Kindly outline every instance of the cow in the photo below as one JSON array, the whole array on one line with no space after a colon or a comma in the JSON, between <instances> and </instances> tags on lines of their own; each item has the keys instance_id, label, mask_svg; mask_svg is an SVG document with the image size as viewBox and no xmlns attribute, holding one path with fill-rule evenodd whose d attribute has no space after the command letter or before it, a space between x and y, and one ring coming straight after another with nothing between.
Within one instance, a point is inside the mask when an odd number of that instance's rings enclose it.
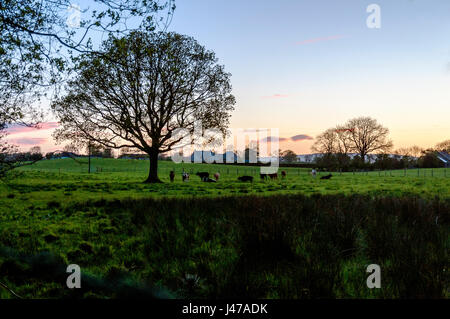
<instances>
[{"instance_id":1,"label":"cow","mask_svg":"<svg viewBox=\"0 0 450 319\"><path fill-rule=\"evenodd\" d=\"M183 172L182 175L182 181L185 182L189 181L189 174L185 172Z\"/></svg>"},{"instance_id":2,"label":"cow","mask_svg":"<svg viewBox=\"0 0 450 319\"><path fill-rule=\"evenodd\" d=\"M220 177L220 173L216 172L214 175L215 180L218 181Z\"/></svg>"},{"instance_id":3,"label":"cow","mask_svg":"<svg viewBox=\"0 0 450 319\"><path fill-rule=\"evenodd\" d=\"M281 175L283 179L286 178L286 174L287 176L286 171L282 170L284 171L281 171Z\"/></svg>"},{"instance_id":4,"label":"cow","mask_svg":"<svg viewBox=\"0 0 450 319\"><path fill-rule=\"evenodd\" d=\"M240 176L242 177L238 177L238 180L242 182L246 182L248 181L253 182L253 177L251 176Z\"/></svg>"},{"instance_id":5,"label":"cow","mask_svg":"<svg viewBox=\"0 0 450 319\"><path fill-rule=\"evenodd\" d=\"M313 177L317 177L316 176L317 173L315 169L312 169L311 174Z\"/></svg>"},{"instance_id":6,"label":"cow","mask_svg":"<svg viewBox=\"0 0 450 319\"><path fill-rule=\"evenodd\" d=\"M330 179L332 176L332 174L327 175L323 176L319 179L323 180L322 179L326 180L324 179Z\"/></svg>"},{"instance_id":7,"label":"cow","mask_svg":"<svg viewBox=\"0 0 450 319\"><path fill-rule=\"evenodd\" d=\"M197 172L196 175L200 177L202 181L205 179L209 178L209 172Z\"/></svg>"},{"instance_id":8,"label":"cow","mask_svg":"<svg viewBox=\"0 0 450 319\"><path fill-rule=\"evenodd\" d=\"M215 182L213 183L218 182L214 179L208 178L205 178L201 181L206 182Z\"/></svg>"},{"instance_id":9,"label":"cow","mask_svg":"<svg viewBox=\"0 0 450 319\"><path fill-rule=\"evenodd\" d=\"M276 173L271 173L273 174L268 174L268 176L269 176L271 180L276 179L278 178L278 174Z\"/></svg>"},{"instance_id":10,"label":"cow","mask_svg":"<svg viewBox=\"0 0 450 319\"><path fill-rule=\"evenodd\" d=\"M173 182L174 182L175 175L174 171L170 171L169 178L170 176L170 181Z\"/></svg>"}]
</instances>

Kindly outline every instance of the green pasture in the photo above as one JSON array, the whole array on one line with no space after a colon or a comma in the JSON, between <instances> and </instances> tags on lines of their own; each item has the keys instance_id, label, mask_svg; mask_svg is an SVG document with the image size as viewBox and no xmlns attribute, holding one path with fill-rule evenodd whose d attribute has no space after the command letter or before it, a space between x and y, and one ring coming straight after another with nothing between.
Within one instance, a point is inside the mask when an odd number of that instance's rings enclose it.
<instances>
[{"instance_id":1,"label":"green pasture","mask_svg":"<svg viewBox=\"0 0 450 319\"><path fill-rule=\"evenodd\" d=\"M87 159L80 163L71 159L45 160L18 170L0 183L0 282L25 298L94 297L103 298L135 295L148 296L146 288L159 287L178 297L214 298L238 295L255 298L361 298L448 297L448 208L450 184L450 173L443 169L407 170L375 172L333 172L331 180L319 180L326 172L320 172L314 179L307 168L280 168L288 173L285 179L260 181L258 167L204 164L176 164L167 160L159 162L159 174L164 184L143 184L148 172L149 160L92 159L92 173L87 174ZM386 270L383 274L384 289L370 292L365 285L365 266L377 262ZM84 287L81 291L67 289L65 268L70 262L82 266ZM194 174L199 171L218 172L222 175L217 183L204 183ZM254 182L241 183L237 176L254 175ZM0 287L0 298L16 298L7 290ZM182 169L191 174L190 182L181 182ZM175 182L168 181L171 169L176 172Z\"/></svg>"},{"instance_id":2,"label":"green pasture","mask_svg":"<svg viewBox=\"0 0 450 319\"><path fill-rule=\"evenodd\" d=\"M441 197L448 197L450 192L450 170L442 169L434 169L358 172L332 172L333 176L330 180L320 180L321 177L329 172L320 172L315 178L310 175L310 168L279 168L287 172L287 177L283 179L261 181L259 177L259 167L212 164L199 164L187 163L177 164L170 161L159 161L159 176L164 183L151 185L143 183L148 173L149 160L95 159L91 164L91 173L87 174L87 159L82 164L70 159L50 160L42 161L31 166L23 167L15 178L0 184L0 202L6 207L26 206L30 201L34 204L41 202L56 201L76 201L101 198L139 198L169 196L186 197L236 195L311 194L343 194L392 195L396 196L409 195L426 198ZM221 177L217 183L209 183L201 182L199 177L194 174L199 171L207 171L212 174L219 172ZM254 182L243 183L237 180L237 176L254 175ZM189 182L182 182L180 173L184 170L191 174ZM171 183L168 176L171 170L176 171L175 182Z\"/></svg>"}]
</instances>

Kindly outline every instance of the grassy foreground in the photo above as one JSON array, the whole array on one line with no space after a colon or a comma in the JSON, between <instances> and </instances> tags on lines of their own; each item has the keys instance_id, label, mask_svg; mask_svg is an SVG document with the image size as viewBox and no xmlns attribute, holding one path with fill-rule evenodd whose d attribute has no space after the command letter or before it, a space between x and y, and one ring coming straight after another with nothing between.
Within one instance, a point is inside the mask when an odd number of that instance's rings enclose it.
<instances>
[{"instance_id":1,"label":"grassy foreground","mask_svg":"<svg viewBox=\"0 0 450 319\"><path fill-rule=\"evenodd\" d=\"M258 168L217 165L183 164L185 170L192 173L199 171L221 172L219 183L202 183L196 175L187 183L181 182L181 167L171 162L161 162L160 174L165 183L157 185L142 184L148 170L148 161L93 159L94 174L86 174L87 166L68 159L46 161L24 168L18 177L0 186L0 281L24 298L90 297L181 297L328 298L449 298L450 198L450 176L443 169L435 170L352 173L335 173L332 179L326 181L310 177L308 169L286 168L288 178L275 181L258 181ZM70 290L66 286L66 266L74 263L80 265L83 273L81 289ZM366 285L366 267L370 264L380 264L382 273L382 288L370 290ZM239 175L252 175L256 177L254 184L237 182ZM12 293L0 286L0 298L14 298ZM174 183L168 182L168 172L174 168L178 176Z\"/></svg>"},{"instance_id":2,"label":"grassy foreground","mask_svg":"<svg viewBox=\"0 0 450 319\"><path fill-rule=\"evenodd\" d=\"M449 298L449 257L450 231L449 222L450 202L404 197L377 198L359 195L348 196L338 195L283 195L264 197L257 196L212 198L166 199L91 200L83 203L58 204L51 202L45 207L36 206L26 212L9 213L1 215L0 244L14 250L0 250L0 280L21 296L31 298L73 297L119 297L141 295L156 288L167 292L168 296L181 297L326 298ZM83 272L82 289L66 289L63 265L79 264ZM370 264L380 264L382 273L382 289L371 289L366 286L366 267ZM13 297L5 290L0 290L0 296L4 298Z\"/></svg>"}]
</instances>

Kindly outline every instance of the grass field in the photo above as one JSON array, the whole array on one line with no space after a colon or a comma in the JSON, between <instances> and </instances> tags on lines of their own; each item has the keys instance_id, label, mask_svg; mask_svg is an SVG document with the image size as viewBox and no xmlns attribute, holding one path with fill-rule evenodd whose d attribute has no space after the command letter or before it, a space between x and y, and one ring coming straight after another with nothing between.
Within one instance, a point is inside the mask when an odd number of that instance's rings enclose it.
<instances>
[{"instance_id":1,"label":"grass field","mask_svg":"<svg viewBox=\"0 0 450 319\"><path fill-rule=\"evenodd\" d=\"M160 162L160 174L163 184L152 185L141 183L147 176L149 162L140 160L92 159L93 173L87 175L87 165L65 159L44 161L21 169L16 178L0 185L0 281L25 298L153 296L160 294L164 296L210 298L236 296L263 298L365 298L449 297L450 205L450 175L445 169L358 173L334 173L330 181L309 176L309 169L285 168L288 177L274 181L259 181L258 168L252 167L196 164L176 164L166 161ZM71 263L79 264L83 272L83 290L72 290L65 288L65 266ZM365 285L365 267L371 263L379 263L383 271L383 289L369 290ZM184 169L191 174L198 171L221 172L219 183L205 183L192 174L190 181L182 183L180 173ZM241 183L236 178L241 175L254 175L255 183ZM7 289L0 288L0 298L15 298ZM171 169L177 172L175 183L169 183L168 174Z\"/></svg>"},{"instance_id":2,"label":"grass field","mask_svg":"<svg viewBox=\"0 0 450 319\"><path fill-rule=\"evenodd\" d=\"M397 171L332 173L336 176L329 180L320 180L319 175L315 178L311 177L307 168L281 168L287 172L286 180L280 178L276 181L260 181L259 176L259 168L253 167L204 164L177 164L167 161L161 161L159 167L159 176L166 183L159 185L142 184L148 173L149 161L140 160L92 159L92 173L87 175L87 165L77 163L70 159L44 161L22 169L24 174L7 185L3 184L0 190L2 194L14 193L21 200L19 204L30 200L34 202L53 200L74 201L99 198L139 198L152 196L213 196L253 194L258 195L283 194L350 194L385 195L409 195L427 198L450 196L450 170L442 169L401 170ZM208 171L212 174L218 171L221 175L218 183L203 183L194 173L198 171ZM250 175L255 178L253 183L243 183L238 181L237 176ZM181 173L183 169L192 174L188 183L181 182ZM174 184L169 182L169 170L177 172ZM17 199L5 202L17 203ZM329 174L323 171L320 174Z\"/></svg>"}]
</instances>

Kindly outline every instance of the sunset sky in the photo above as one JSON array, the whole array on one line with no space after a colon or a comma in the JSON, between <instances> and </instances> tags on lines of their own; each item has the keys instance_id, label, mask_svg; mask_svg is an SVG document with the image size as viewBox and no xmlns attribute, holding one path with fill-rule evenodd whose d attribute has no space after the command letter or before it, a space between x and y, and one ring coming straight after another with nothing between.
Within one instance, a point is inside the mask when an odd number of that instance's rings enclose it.
<instances>
[{"instance_id":1,"label":"sunset sky","mask_svg":"<svg viewBox=\"0 0 450 319\"><path fill-rule=\"evenodd\" d=\"M414 145L429 147L450 137L450 0L399 0L373 1L349 0L344 1L326 0L303 1L297 0L190 0L176 2L177 8L169 30L192 36L216 54L219 60L232 75L233 92L237 101L231 123L233 128L279 128L282 149L290 148L299 154L309 152L315 136L326 129L358 116L371 116L390 129L395 148ZM49 117L49 122L40 131L20 130L11 131L9 138L27 149L34 145L40 145L45 152L56 148L50 135L57 119ZM369 29L366 24L368 4L377 3L381 9L381 29ZM300 134L305 138L290 139Z\"/></svg>"}]
</instances>

